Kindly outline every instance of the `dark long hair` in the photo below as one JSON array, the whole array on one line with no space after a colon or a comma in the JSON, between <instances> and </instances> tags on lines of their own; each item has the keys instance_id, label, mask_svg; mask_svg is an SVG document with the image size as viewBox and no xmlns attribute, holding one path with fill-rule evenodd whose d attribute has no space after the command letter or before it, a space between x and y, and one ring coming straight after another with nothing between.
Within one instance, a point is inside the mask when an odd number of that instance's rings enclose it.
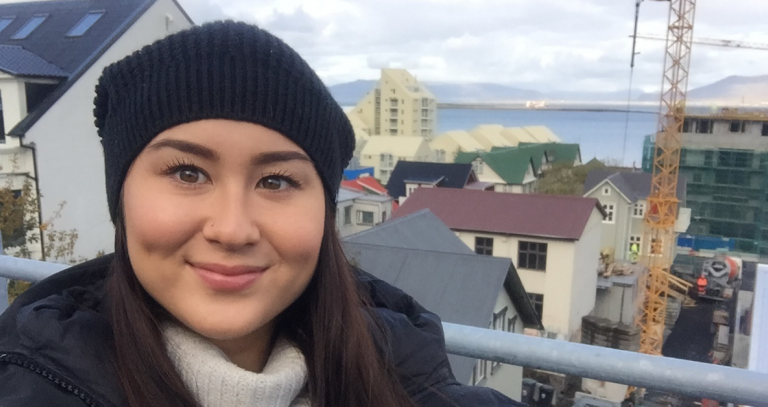
<instances>
[{"instance_id":1,"label":"dark long hair","mask_svg":"<svg viewBox=\"0 0 768 407\"><path fill-rule=\"evenodd\" d=\"M377 350L372 330L380 329L369 311L369 300L366 293L358 289L352 270L344 255L335 226L335 207L328 202L326 208L324 233L315 273L304 293L278 317L276 329L297 345L304 354L309 371L308 382L309 398L313 407L385 407L414 405L398 381L393 366L383 358ZM143 407L149 405L197 407L198 403L185 385L165 350L160 323L167 316L163 308L151 298L138 281L132 269L127 250L122 205L120 207L116 225L115 255L111 268L108 294L115 344L115 362L119 378L130 407Z\"/></svg>"}]
</instances>

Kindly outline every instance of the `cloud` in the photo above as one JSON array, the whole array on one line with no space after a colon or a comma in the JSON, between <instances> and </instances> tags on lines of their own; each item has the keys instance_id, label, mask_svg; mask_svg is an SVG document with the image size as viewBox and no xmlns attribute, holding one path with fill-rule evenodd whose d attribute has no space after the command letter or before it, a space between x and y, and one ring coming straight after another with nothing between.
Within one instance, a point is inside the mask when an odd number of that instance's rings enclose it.
<instances>
[{"instance_id":1,"label":"cloud","mask_svg":"<svg viewBox=\"0 0 768 407\"><path fill-rule=\"evenodd\" d=\"M391 0L387 1L363 0L180 0L199 23L216 14L210 10L218 6L219 14L259 24L282 38L306 58L328 84L364 79L376 79L381 67L405 67L424 80L435 82L491 82L538 90L586 91L591 90L615 91L628 88L632 30L634 21L634 0ZM760 0L734 0L726 2L699 2L695 32L696 37L733 39L768 43L768 25L764 25L764 16L768 14L768 2ZM691 63L691 86L698 86L732 75L758 75L768 73L761 62L768 54L764 51L735 50L695 46ZM642 40L638 43L634 86L649 91L659 89L664 51L663 41ZM665 34L669 3L646 1L641 6L640 33Z\"/></svg>"}]
</instances>

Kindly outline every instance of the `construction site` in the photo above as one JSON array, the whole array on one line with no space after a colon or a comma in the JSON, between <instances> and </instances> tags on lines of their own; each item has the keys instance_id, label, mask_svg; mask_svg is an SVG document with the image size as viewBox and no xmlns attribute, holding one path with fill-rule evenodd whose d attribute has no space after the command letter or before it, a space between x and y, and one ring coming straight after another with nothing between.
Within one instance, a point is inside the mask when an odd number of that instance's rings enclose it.
<instances>
[{"instance_id":1,"label":"construction site","mask_svg":"<svg viewBox=\"0 0 768 407\"><path fill-rule=\"evenodd\" d=\"M717 365L749 369L750 339L757 263L768 256L768 116L764 110L723 107L704 109L687 108L686 101L689 75L694 44L760 49L768 47L731 41L706 40L698 41L693 37L696 0L671 0L670 5L658 131L646 137L643 149L642 171L652 176L645 212L643 236L631 241L630 258L624 259L616 253L604 253L599 271L597 304L593 313L582 319L581 343ZM684 397L676 394L594 380L564 377L557 379L540 378L560 391L562 406L617 407L639 406L710 407L730 405L727 400ZM685 232L680 234L678 217L683 206L690 208L690 222ZM642 0L637 0L631 68L635 65L637 27ZM639 241L645 242L643 250L639 250Z\"/></svg>"}]
</instances>

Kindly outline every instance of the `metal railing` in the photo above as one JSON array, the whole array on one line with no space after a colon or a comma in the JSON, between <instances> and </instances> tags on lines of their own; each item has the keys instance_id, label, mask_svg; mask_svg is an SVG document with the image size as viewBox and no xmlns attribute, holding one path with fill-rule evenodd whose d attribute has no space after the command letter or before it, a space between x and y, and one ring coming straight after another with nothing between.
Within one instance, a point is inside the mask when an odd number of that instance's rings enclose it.
<instances>
[{"instance_id":1,"label":"metal railing","mask_svg":"<svg viewBox=\"0 0 768 407\"><path fill-rule=\"evenodd\" d=\"M703 398L763 407L768 399L768 374L728 367L649 355L557 340L540 338L505 332L448 323L443 323L447 351L452 354L522 366L570 375L658 390L695 398ZM0 277L37 282L67 267L63 265L29 260L0 255Z\"/></svg>"}]
</instances>

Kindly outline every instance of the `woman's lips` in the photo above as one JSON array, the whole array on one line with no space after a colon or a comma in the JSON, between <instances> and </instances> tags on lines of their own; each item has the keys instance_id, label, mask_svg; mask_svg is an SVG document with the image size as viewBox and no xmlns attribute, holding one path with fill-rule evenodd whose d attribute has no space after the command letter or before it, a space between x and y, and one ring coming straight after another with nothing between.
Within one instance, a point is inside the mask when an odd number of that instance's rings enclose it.
<instances>
[{"instance_id":1,"label":"woman's lips","mask_svg":"<svg viewBox=\"0 0 768 407\"><path fill-rule=\"evenodd\" d=\"M242 266L229 266L217 264L195 264L191 264L193 269L203 282L211 288L218 291L241 291L251 286L256 282L266 269L262 267Z\"/></svg>"}]
</instances>

